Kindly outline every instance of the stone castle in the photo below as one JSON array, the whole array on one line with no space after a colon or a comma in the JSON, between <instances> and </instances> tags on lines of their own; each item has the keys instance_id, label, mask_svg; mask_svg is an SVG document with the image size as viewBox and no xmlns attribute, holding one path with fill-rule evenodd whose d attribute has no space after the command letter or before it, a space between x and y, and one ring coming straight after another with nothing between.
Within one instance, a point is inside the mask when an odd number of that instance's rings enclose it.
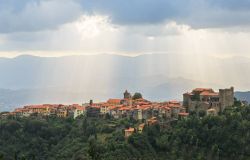
<instances>
[{"instance_id":1,"label":"stone castle","mask_svg":"<svg viewBox=\"0 0 250 160\"><path fill-rule=\"evenodd\" d=\"M231 106L234 104L234 89L232 86L231 88L223 89L219 89L219 92L215 92L213 89L209 88L197 88L192 91L193 92L184 93L183 96L183 105L186 109L188 112L195 111L206 111L209 115L209 113L216 114L219 112L222 112L226 107Z\"/></svg>"}]
</instances>

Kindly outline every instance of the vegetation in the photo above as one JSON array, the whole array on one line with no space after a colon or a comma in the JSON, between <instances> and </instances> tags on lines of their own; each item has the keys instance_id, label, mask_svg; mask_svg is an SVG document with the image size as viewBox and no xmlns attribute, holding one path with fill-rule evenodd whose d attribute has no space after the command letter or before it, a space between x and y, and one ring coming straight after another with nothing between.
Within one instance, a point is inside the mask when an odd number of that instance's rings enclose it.
<instances>
[{"instance_id":1,"label":"vegetation","mask_svg":"<svg viewBox=\"0 0 250 160\"><path fill-rule=\"evenodd\" d=\"M10 118L0 121L0 159L9 160L15 159L22 160L44 160L66 159L79 160L100 160L110 160L117 159L121 160L136 159L150 160L155 159L163 160L168 159L204 159L219 160L238 159L236 160L250 159L250 107L245 107L235 106L225 110L220 116L207 116L194 114L186 119L180 120L164 128L157 125L148 127L146 126L142 134L136 133L126 139L124 137L123 129L129 126L136 127L140 122L127 119L113 120L109 117L105 119L98 119L81 117L76 120L70 119L48 118Z\"/></svg>"},{"instance_id":2,"label":"vegetation","mask_svg":"<svg viewBox=\"0 0 250 160\"><path fill-rule=\"evenodd\" d=\"M141 93L136 92L133 96L132 99L134 100L138 99L143 98Z\"/></svg>"}]
</instances>

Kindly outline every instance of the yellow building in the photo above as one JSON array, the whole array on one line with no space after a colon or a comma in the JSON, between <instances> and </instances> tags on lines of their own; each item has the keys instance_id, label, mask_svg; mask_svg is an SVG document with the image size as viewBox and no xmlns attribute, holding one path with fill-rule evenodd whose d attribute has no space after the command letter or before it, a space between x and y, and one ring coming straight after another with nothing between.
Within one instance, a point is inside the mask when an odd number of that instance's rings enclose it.
<instances>
[{"instance_id":1,"label":"yellow building","mask_svg":"<svg viewBox=\"0 0 250 160\"><path fill-rule=\"evenodd\" d=\"M32 113L47 114L49 113L49 107L48 106L40 105L33 105L24 107L25 109L29 109L31 112Z\"/></svg>"},{"instance_id":2,"label":"yellow building","mask_svg":"<svg viewBox=\"0 0 250 160\"><path fill-rule=\"evenodd\" d=\"M58 110L56 114L58 118L59 117L63 118L67 117L67 111L65 110Z\"/></svg>"},{"instance_id":3,"label":"yellow building","mask_svg":"<svg viewBox=\"0 0 250 160\"><path fill-rule=\"evenodd\" d=\"M143 123L139 125L138 128L138 132L141 133L142 133L145 126L145 123Z\"/></svg>"}]
</instances>

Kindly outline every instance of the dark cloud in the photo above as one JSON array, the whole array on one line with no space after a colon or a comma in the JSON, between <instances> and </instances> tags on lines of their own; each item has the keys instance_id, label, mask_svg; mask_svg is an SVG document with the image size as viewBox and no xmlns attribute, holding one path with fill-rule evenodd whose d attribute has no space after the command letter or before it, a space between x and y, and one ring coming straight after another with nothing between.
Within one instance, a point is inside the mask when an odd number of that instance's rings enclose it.
<instances>
[{"instance_id":1,"label":"dark cloud","mask_svg":"<svg viewBox=\"0 0 250 160\"><path fill-rule=\"evenodd\" d=\"M240 10L242 10L240 11L245 10L249 11L250 4L250 0L207 0L207 3L211 4L210 5L214 7L218 7L222 9L230 10L235 11Z\"/></svg>"},{"instance_id":2,"label":"dark cloud","mask_svg":"<svg viewBox=\"0 0 250 160\"><path fill-rule=\"evenodd\" d=\"M83 9L86 10L91 13L97 13L110 15L114 23L125 24L130 24L151 23L155 23L160 22L167 19L173 19L177 18L182 17L185 12L187 12L186 8L185 7L187 3L186 1L182 1L182 3L177 2L180 0L171 1L173 0L116 0L111 0L107 1L99 0L93 0L89 1L87 0L83 0L81 4L82 4Z\"/></svg>"},{"instance_id":3,"label":"dark cloud","mask_svg":"<svg viewBox=\"0 0 250 160\"><path fill-rule=\"evenodd\" d=\"M73 21L83 14L101 14L110 16L112 23L123 25L136 25L161 23L167 21L176 21L177 23L190 25L194 28L226 27L231 26L250 25L250 0L21 0L0 0L0 33L29 31L28 32L50 29L54 29L63 24Z\"/></svg>"},{"instance_id":4,"label":"dark cloud","mask_svg":"<svg viewBox=\"0 0 250 160\"><path fill-rule=\"evenodd\" d=\"M53 29L65 23L73 21L79 17L82 13L81 6L73 1L63 0L21 0L23 1L17 0L10 0L8 1L4 0L0 0L0 33L21 32L29 32L49 29Z\"/></svg>"},{"instance_id":5,"label":"dark cloud","mask_svg":"<svg viewBox=\"0 0 250 160\"><path fill-rule=\"evenodd\" d=\"M190 25L195 28L222 27L241 25L245 25L250 23L250 0L183 0L110 0L106 1L100 0L81 0L81 3L84 10L89 12L94 13L106 14L111 16L113 22L119 24L136 24L155 23L159 23L171 20L180 23L186 24Z\"/></svg>"},{"instance_id":6,"label":"dark cloud","mask_svg":"<svg viewBox=\"0 0 250 160\"><path fill-rule=\"evenodd\" d=\"M41 1L37 0L21 0L23 1L17 0L0 0L0 9L3 10L10 10L12 12L17 13L23 10L27 4L32 3L40 4L38 3Z\"/></svg>"}]
</instances>

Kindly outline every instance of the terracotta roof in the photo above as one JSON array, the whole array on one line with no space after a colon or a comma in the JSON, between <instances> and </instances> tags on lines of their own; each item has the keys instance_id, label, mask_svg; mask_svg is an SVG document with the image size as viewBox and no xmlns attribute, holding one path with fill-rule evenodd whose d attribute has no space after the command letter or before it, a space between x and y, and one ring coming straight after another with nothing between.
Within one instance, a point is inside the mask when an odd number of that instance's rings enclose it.
<instances>
[{"instance_id":1,"label":"terracotta roof","mask_svg":"<svg viewBox=\"0 0 250 160\"><path fill-rule=\"evenodd\" d=\"M213 91L213 89L211 88L196 88L192 91L196 92L209 91Z\"/></svg>"},{"instance_id":2,"label":"terracotta roof","mask_svg":"<svg viewBox=\"0 0 250 160\"><path fill-rule=\"evenodd\" d=\"M168 102L171 104L180 104L180 102L175 100L172 100Z\"/></svg>"},{"instance_id":3,"label":"terracotta roof","mask_svg":"<svg viewBox=\"0 0 250 160\"><path fill-rule=\"evenodd\" d=\"M113 106L109 106L108 109L111 110L117 109L119 107Z\"/></svg>"},{"instance_id":4,"label":"terracotta roof","mask_svg":"<svg viewBox=\"0 0 250 160\"><path fill-rule=\"evenodd\" d=\"M25 112L29 112L31 110L27 109L23 109L20 111Z\"/></svg>"},{"instance_id":5,"label":"terracotta roof","mask_svg":"<svg viewBox=\"0 0 250 160\"><path fill-rule=\"evenodd\" d=\"M179 104L168 104L167 106L171 108L180 108L182 106Z\"/></svg>"},{"instance_id":6,"label":"terracotta roof","mask_svg":"<svg viewBox=\"0 0 250 160\"><path fill-rule=\"evenodd\" d=\"M85 111L85 107L80 106L76 106L75 109L83 111L84 109Z\"/></svg>"},{"instance_id":7,"label":"terracotta roof","mask_svg":"<svg viewBox=\"0 0 250 160\"><path fill-rule=\"evenodd\" d=\"M106 102L108 103L115 104L120 104L121 100L122 99L110 99Z\"/></svg>"},{"instance_id":8,"label":"terracotta roof","mask_svg":"<svg viewBox=\"0 0 250 160\"><path fill-rule=\"evenodd\" d=\"M145 124L146 123L143 123L139 125L139 128L144 128Z\"/></svg>"},{"instance_id":9,"label":"terracotta roof","mask_svg":"<svg viewBox=\"0 0 250 160\"><path fill-rule=\"evenodd\" d=\"M13 111L17 112L15 111L19 111L23 109L24 108L17 108Z\"/></svg>"},{"instance_id":10,"label":"terracotta roof","mask_svg":"<svg viewBox=\"0 0 250 160\"><path fill-rule=\"evenodd\" d=\"M152 117L148 120L157 120L157 117Z\"/></svg>"},{"instance_id":11,"label":"terracotta roof","mask_svg":"<svg viewBox=\"0 0 250 160\"><path fill-rule=\"evenodd\" d=\"M152 103L148 102L136 102L133 104L142 105L148 105Z\"/></svg>"},{"instance_id":12,"label":"terracotta roof","mask_svg":"<svg viewBox=\"0 0 250 160\"><path fill-rule=\"evenodd\" d=\"M134 132L135 130L136 129L129 127L131 128L125 129L125 132Z\"/></svg>"},{"instance_id":13,"label":"terracotta roof","mask_svg":"<svg viewBox=\"0 0 250 160\"><path fill-rule=\"evenodd\" d=\"M123 107L119 108L119 110L131 110L131 108L127 107Z\"/></svg>"},{"instance_id":14,"label":"terracotta roof","mask_svg":"<svg viewBox=\"0 0 250 160\"><path fill-rule=\"evenodd\" d=\"M190 113L182 112L177 115L184 116L188 116L189 114Z\"/></svg>"},{"instance_id":15,"label":"terracotta roof","mask_svg":"<svg viewBox=\"0 0 250 160\"><path fill-rule=\"evenodd\" d=\"M150 119L146 121L150 124L154 124L158 123L158 120L156 119Z\"/></svg>"},{"instance_id":16,"label":"terracotta roof","mask_svg":"<svg viewBox=\"0 0 250 160\"><path fill-rule=\"evenodd\" d=\"M139 105L135 108L138 109L140 109L145 110L150 109L151 106L149 105Z\"/></svg>"},{"instance_id":17,"label":"terracotta roof","mask_svg":"<svg viewBox=\"0 0 250 160\"><path fill-rule=\"evenodd\" d=\"M153 108L157 109L163 107L163 105L162 107L159 103L159 105L153 105Z\"/></svg>"},{"instance_id":18,"label":"terracotta roof","mask_svg":"<svg viewBox=\"0 0 250 160\"><path fill-rule=\"evenodd\" d=\"M168 110L172 110L168 107L166 106L163 106L162 109Z\"/></svg>"},{"instance_id":19,"label":"terracotta roof","mask_svg":"<svg viewBox=\"0 0 250 160\"><path fill-rule=\"evenodd\" d=\"M42 105L30 105L32 106L27 106L27 108L32 109L45 109L49 107Z\"/></svg>"},{"instance_id":20,"label":"terracotta roof","mask_svg":"<svg viewBox=\"0 0 250 160\"><path fill-rule=\"evenodd\" d=\"M205 96L219 96L219 94L220 93L216 92L202 91L204 92L200 93L200 95Z\"/></svg>"}]
</instances>

